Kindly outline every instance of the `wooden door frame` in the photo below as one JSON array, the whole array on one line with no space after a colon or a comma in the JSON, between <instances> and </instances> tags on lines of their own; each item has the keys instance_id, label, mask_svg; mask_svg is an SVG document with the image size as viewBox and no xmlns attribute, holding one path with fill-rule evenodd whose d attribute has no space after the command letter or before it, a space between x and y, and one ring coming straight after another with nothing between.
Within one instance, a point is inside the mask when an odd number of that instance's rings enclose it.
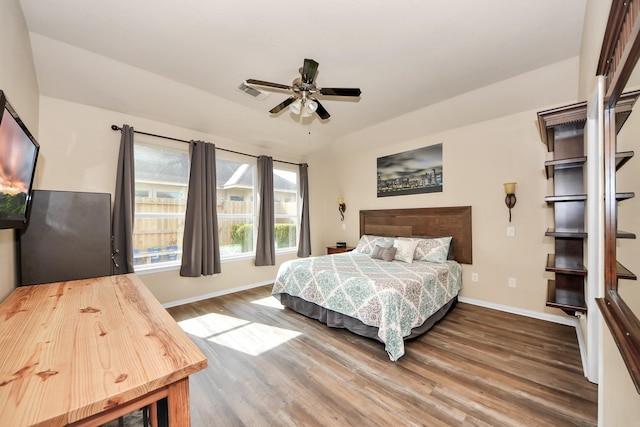
<instances>
[{"instance_id":1,"label":"wooden door frame","mask_svg":"<svg viewBox=\"0 0 640 427\"><path fill-rule=\"evenodd\" d=\"M617 218L616 183L616 133L615 107L640 56L640 0L613 0L605 32L597 71L596 75L605 76L604 117L605 126L604 135L604 154L605 158L604 171L605 206L604 219L605 234L604 285L604 298L598 298L597 303L617 345L638 393L640 393L640 321L618 293L618 264L616 258Z\"/></svg>"}]
</instances>

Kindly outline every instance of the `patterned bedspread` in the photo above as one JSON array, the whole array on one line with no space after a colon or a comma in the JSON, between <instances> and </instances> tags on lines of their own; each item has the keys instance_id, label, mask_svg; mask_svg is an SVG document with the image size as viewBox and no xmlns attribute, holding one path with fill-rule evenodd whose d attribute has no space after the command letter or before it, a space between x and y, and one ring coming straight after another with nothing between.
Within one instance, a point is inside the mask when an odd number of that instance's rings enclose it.
<instances>
[{"instance_id":1,"label":"patterned bedspread","mask_svg":"<svg viewBox=\"0 0 640 427\"><path fill-rule=\"evenodd\" d=\"M366 254L350 252L339 254L287 261L280 266L272 292L277 298L283 292L314 303L326 308L358 319L365 324L379 328L378 335L392 361L398 360L404 353L404 337L410 335L412 328L419 326L430 316L457 295L461 287L461 266L453 260L442 264L419 261L408 263L398 261L388 262L372 258Z\"/></svg>"}]
</instances>

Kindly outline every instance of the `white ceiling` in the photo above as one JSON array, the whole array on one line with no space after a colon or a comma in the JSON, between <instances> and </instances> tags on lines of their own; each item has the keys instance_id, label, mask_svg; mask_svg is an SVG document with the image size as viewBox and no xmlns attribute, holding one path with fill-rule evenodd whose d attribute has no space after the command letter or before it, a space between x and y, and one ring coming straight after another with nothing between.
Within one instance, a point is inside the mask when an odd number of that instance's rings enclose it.
<instances>
[{"instance_id":1,"label":"white ceiling","mask_svg":"<svg viewBox=\"0 0 640 427\"><path fill-rule=\"evenodd\" d=\"M99 1L75 0L20 0L31 37L40 94L147 118L262 146L273 145L300 155L315 147L295 143L310 132L320 141L334 141L342 136L478 88L579 55L586 0L395 0L325 0L320 2L240 0L121 0ZM289 85L297 75L305 57L319 61L318 87L360 87L363 95L355 101L320 97L332 117L325 122L316 117L301 122L287 110L273 117L268 111L289 96L274 91L262 102L236 89L242 81L251 78Z\"/></svg>"}]
</instances>

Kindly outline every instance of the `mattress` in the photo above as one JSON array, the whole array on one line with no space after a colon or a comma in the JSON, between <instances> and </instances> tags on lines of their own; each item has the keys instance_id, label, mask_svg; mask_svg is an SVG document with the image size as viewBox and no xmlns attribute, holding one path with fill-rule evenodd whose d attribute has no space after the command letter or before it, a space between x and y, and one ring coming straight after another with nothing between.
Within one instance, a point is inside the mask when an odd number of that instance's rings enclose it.
<instances>
[{"instance_id":1,"label":"mattress","mask_svg":"<svg viewBox=\"0 0 640 427\"><path fill-rule=\"evenodd\" d=\"M395 260L390 262L372 258L367 254L351 252L345 253L287 261L280 266L271 294L283 301L282 294L295 297L336 313L356 319L364 325L377 328L377 339L385 344L385 349L392 361L398 360L404 353L404 340L412 334L415 328L421 327L433 315L455 300L461 287L461 266L455 261L436 263L422 261L404 262Z\"/></svg>"}]
</instances>

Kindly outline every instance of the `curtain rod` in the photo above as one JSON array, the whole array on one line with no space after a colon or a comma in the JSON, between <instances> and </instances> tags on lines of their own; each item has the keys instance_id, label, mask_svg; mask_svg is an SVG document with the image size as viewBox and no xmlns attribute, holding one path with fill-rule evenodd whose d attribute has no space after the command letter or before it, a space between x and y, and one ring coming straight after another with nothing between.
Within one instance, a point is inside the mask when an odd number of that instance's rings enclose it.
<instances>
[{"instance_id":1,"label":"curtain rod","mask_svg":"<svg viewBox=\"0 0 640 427\"><path fill-rule=\"evenodd\" d=\"M139 131L134 129L134 133L136 133L154 137L176 141L186 143L190 143L190 141L180 139L171 137ZM221 148L216 145L215 149L236 154L253 157L254 158L258 158L259 156L254 155L232 150ZM293 165L300 166L300 164L281 160L273 159L274 163L275 162L283 163ZM111 129L115 131L122 131L122 128L112 124Z\"/></svg>"}]
</instances>

